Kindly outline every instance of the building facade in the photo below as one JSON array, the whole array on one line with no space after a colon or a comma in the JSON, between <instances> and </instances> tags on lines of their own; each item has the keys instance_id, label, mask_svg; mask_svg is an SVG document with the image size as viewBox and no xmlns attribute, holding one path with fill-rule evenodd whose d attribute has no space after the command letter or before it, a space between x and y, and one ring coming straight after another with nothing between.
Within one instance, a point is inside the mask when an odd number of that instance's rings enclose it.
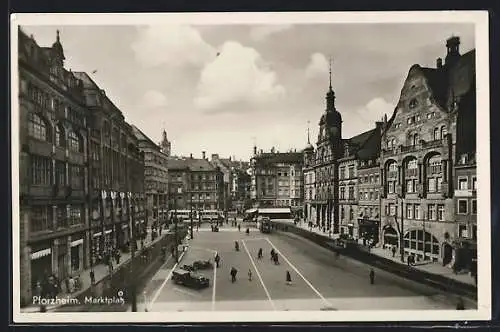
<instances>
[{"instance_id":1,"label":"building facade","mask_svg":"<svg viewBox=\"0 0 500 332\"><path fill-rule=\"evenodd\" d=\"M238 164L232 167L232 178L233 182L231 188L231 194L232 210L235 210L241 213L252 206L251 203L251 177L249 173L250 168L248 163L239 162Z\"/></svg>"},{"instance_id":2,"label":"building facade","mask_svg":"<svg viewBox=\"0 0 500 332\"><path fill-rule=\"evenodd\" d=\"M128 242L129 215L127 211L129 196L138 212L132 215L140 221L143 203L142 186L143 161L130 127L102 91L89 78L85 73L75 73L64 69L65 56L58 32L53 47L40 47L33 38L18 30L19 54L20 165L20 245L21 303L27 305L37 282L45 283L51 275L61 281L98 263L106 248L117 248Z\"/></svg>"},{"instance_id":3,"label":"building facade","mask_svg":"<svg viewBox=\"0 0 500 332\"><path fill-rule=\"evenodd\" d=\"M127 250L132 237L140 238L144 237L147 225L145 217L144 172L144 154L139 150L138 141L134 134L133 129L126 121L122 113L106 95L104 90L95 83L88 74L81 72L75 73L83 82L86 106L88 110L89 132L88 138L89 168L89 202L91 239L90 243L91 265L104 264L103 258L106 253L116 249Z\"/></svg>"},{"instance_id":4,"label":"building facade","mask_svg":"<svg viewBox=\"0 0 500 332\"><path fill-rule=\"evenodd\" d=\"M211 163L214 167L219 169L222 173L223 178L221 184L220 193L221 195L220 200L222 203L220 206L220 210L226 212L231 209L232 203L231 186L233 182L233 169L231 157L229 158L220 158L218 154L212 154L211 159Z\"/></svg>"},{"instance_id":5,"label":"building facade","mask_svg":"<svg viewBox=\"0 0 500 332\"><path fill-rule=\"evenodd\" d=\"M411 67L401 92L401 96L382 138L381 160L382 198L382 243L395 242L389 238L399 237L398 245L403 247L405 256L412 255L418 260L440 261L445 265L453 263L455 242L458 237L457 218L454 195L459 179L454 173L458 167L457 160L462 154L475 154L475 118L476 114L475 97L475 50L470 51L463 55L459 53L459 37L450 37L446 44L447 52L445 63L439 58L435 68L425 68L415 64Z\"/></svg>"},{"instance_id":6,"label":"building facade","mask_svg":"<svg viewBox=\"0 0 500 332\"><path fill-rule=\"evenodd\" d=\"M303 175L302 171L303 159L302 153L298 152L292 152L280 153L273 150L267 154L262 151L257 154L257 148L254 146L254 155L251 160L251 198L255 207L290 207L294 210L302 210L303 202Z\"/></svg>"},{"instance_id":7,"label":"building facade","mask_svg":"<svg viewBox=\"0 0 500 332\"><path fill-rule=\"evenodd\" d=\"M187 193L189 190L189 185L190 173L188 164L184 158L172 157L167 158L168 185L168 210L173 210L176 208L182 210L188 209L188 204L186 198Z\"/></svg>"},{"instance_id":8,"label":"building facade","mask_svg":"<svg viewBox=\"0 0 500 332\"><path fill-rule=\"evenodd\" d=\"M155 226L166 222L166 216L168 205L168 173L167 162L168 156L161 151L161 147L156 144L137 127L133 126L134 133L138 141L139 148L144 154L144 159L145 165L144 169L145 185L145 192L147 203L147 224Z\"/></svg>"},{"instance_id":9,"label":"building facade","mask_svg":"<svg viewBox=\"0 0 500 332\"><path fill-rule=\"evenodd\" d=\"M190 173L189 178L189 187L188 191L190 195L188 205L188 209L193 209L194 211L211 210L217 210L222 211L224 203L224 180L222 171L218 167L211 164L206 157L206 153L202 151L202 158L198 159L190 157L187 161Z\"/></svg>"}]
</instances>

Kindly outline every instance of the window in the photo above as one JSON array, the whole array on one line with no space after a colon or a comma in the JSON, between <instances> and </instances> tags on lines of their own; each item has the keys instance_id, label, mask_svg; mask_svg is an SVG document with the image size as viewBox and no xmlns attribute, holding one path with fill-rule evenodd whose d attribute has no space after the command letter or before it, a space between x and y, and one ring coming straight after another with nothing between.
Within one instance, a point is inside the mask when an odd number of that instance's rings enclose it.
<instances>
[{"instance_id":1,"label":"window","mask_svg":"<svg viewBox=\"0 0 500 332\"><path fill-rule=\"evenodd\" d=\"M70 171L70 179L71 187L76 189L80 189L83 188L84 177L83 168L79 166L73 165L69 167Z\"/></svg>"},{"instance_id":2,"label":"window","mask_svg":"<svg viewBox=\"0 0 500 332\"><path fill-rule=\"evenodd\" d=\"M459 190L467 190L468 188L468 178L466 177L460 177L458 180L458 184Z\"/></svg>"},{"instance_id":3,"label":"window","mask_svg":"<svg viewBox=\"0 0 500 332\"><path fill-rule=\"evenodd\" d=\"M468 211L467 200L460 199L462 200L458 200L458 214L467 214Z\"/></svg>"},{"instance_id":4,"label":"window","mask_svg":"<svg viewBox=\"0 0 500 332\"><path fill-rule=\"evenodd\" d=\"M407 193L413 193L415 189L414 185L416 181L411 179L406 181L407 187L406 189Z\"/></svg>"},{"instance_id":5,"label":"window","mask_svg":"<svg viewBox=\"0 0 500 332\"><path fill-rule=\"evenodd\" d=\"M65 163L60 161L56 161L56 167L55 171L56 175L56 184L59 186L65 186L66 184L66 165Z\"/></svg>"},{"instance_id":6,"label":"window","mask_svg":"<svg viewBox=\"0 0 500 332\"><path fill-rule=\"evenodd\" d=\"M420 204L413 204L414 210L414 219L420 220L421 218L420 208Z\"/></svg>"},{"instance_id":7,"label":"window","mask_svg":"<svg viewBox=\"0 0 500 332\"><path fill-rule=\"evenodd\" d=\"M60 125L56 125L55 132L55 142L56 146L60 147L64 147L65 140L64 139L64 130L63 126L59 124Z\"/></svg>"},{"instance_id":8,"label":"window","mask_svg":"<svg viewBox=\"0 0 500 332\"><path fill-rule=\"evenodd\" d=\"M340 179L345 179L346 177L346 173L345 175L346 170L345 167L341 167L340 170Z\"/></svg>"},{"instance_id":9,"label":"window","mask_svg":"<svg viewBox=\"0 0 500 332\"><path fill-rule=\"evenodd\" d=\"M418 104L417 100L414 98L410 100L409 104L409 108L411 109L415 108Z\"/></svg>"},{"instance_id":10,"label":"window","mask_svg":"<svg viewBox=\"0 0 500 332\"><path fill-rule=\"evenodd\" d=\"M344 219L345 217L345 210L344 206L341 206L341 219Z\"/></svg>"},{"instance_id":11,"label":"window","mask_svg":"<svg viewBox=\"0 0 500 332\"><path fill-rule=\"evenodd\" d=\"M48 158L33 155L31 157L32 185L51 185L52 173L52 160Z\"/></svg>"},{"instance_id":12,"label":"window","mask_svg":"<svg viewBox=\"0 0 500 332\"><path fill-rule=\"evenodd\" d=\"M434 205L428 205L428 220L436 220L436 206Z\"/></svg>"},{"instance_id":13,"label":"window","mask_svg":"<svg viewBox=\"0 0 500 332\"><path fill-rule=\"evenodd\" d=\"M52 230L53 226L53 219L52 221L53 210L51 206L32 206L31 210L30 223L30 231L33 233L45 231Z\"/></svg>"},{"instance_id":14,"label":"window","mask_svg":"<svg viewBox=\"0 0 500 332\"><path fill-rule=\"evenodd\" d=\"M30 136L36 139L44 141L50 141L49 136L49 132L45 121L37 114L30 112L28 116L29 117L28 121L28 130L29 136Z\"/></svg>"},{"instance_id":15,"label":"window","mask_svg":"<svg viewBox=\"0 0 500 332\"><path fill-rule=\"evenodd\" d=\"M432 193L440 191L441 187L442 179L442 167L440 157L439 155L435 155L429 159L427 166L427 188L428 192Z\"/></svg>"},{"instance_id":16,"label":"window","mask_svg":"<svg viewBox=\"0 0 500 332\"><path fill-rule=\"evenodd\" d=\"M389 215L391 216L395 216L397 211L397 209L395 205L395 204L390 203L389 206Z\"/></svg>"},{"instance_id":17,"label":"window","mask_svg":"<svg viewBox=\"0 0 500 332\"><path fill-rule=\"evenodd\" d=\"M416 117L416 121L420 121L421 119L421 117L419 113Z\"/></svg>"},{"instance_id":18,"label":"window","mask_svg":"<svg viewBox=\"0 0 500 332\"><path fill-rule=\"evenodd\" d=\"M439 128L435 128L434 131L434 140L439 140L440 138L440 130Z\"/></svg>"},{"instance_id":19,"label":"window","mask_svg":"<svg viewBox=\"0 0 500 332\"><path fill-rule=\"evenodd\" d=\"M349 166L348 173L349 178L353 178L354 176L354 166Z\"/></svg>"},{"instance_id":20,"label":"window","mask_svg":"<svg viewBox=\"0 0 500 332\"><path fill-rule=\"evenodd\" d=\"M68 136L68 146L71 151L80 152L81 152L81 141L79 136L73 131L71 131Z\"/></svg>"},{"instance_id":21,"label":"window","mask_svg":"<svg viewBox=\"0 0 500 332\"><path fill-rule=\"evenodd\" d=\"M428 192L433 193L437 191L436 184L436 179L434 178L429 178L428 181Z\"/></svg>"},{"instance_id":22,"label":"window","mask_svg":"<svg viewBox=\"0 0 500 332\"><path fill-rule=\"evenodd\" d=\"M349 199L355 199L354 191L354 187L352 186L351 186L347 189L349 190L348 195L349 193L348 198Z\"/></svg>"},{"instance_id":23,"label":"window","mask_svg":"<svg viewBox=\"0 0 500 332\"><path fill-rule=\"evenodd\" d=\"M388 181L388 192L392 194L393 193L395 193L395 189L396 181Z\"/></svg>"},{"instance_id":24,"label":"window","mask_svg":"<svg viewBox=\"0 0 500 332\"><path fill-rule=\"evenodd\" d=\"M431 119L433 117L433 113L428 113L427 115L427 119Z\"/></svg>"},{"instance_id":25,"label":"window","mask_svg":"<svg viewBox=\"0 0 500 332\"><path fill-rule=\"evenodd\" d=\"M471 202L471 214L476 215L477 213L477 200L475 199L474 198Z\"/></svg>"},{"instance_id":26,"label":"window","mask_svg":"<svg viewBox=\"0 0 500 332\"><path fill-rule=\"evenodd\" d=\"M444 211L444 205L440 204L437 207L437 218L439 221L443 221L445 220Z\"/></svg>"},{"instance_id":27,"label":"window","mask_svg":"<svg viewBox=\"0 0 500 332\"><path fill-rule=\"evenodd\" d=\"M340 199L343 199L341 200L345 199L345 187L341 187L340 190Z\"/></svg>"},{"instance_id":28,"label":"window","mask_svg":"<svg viewBox=\"0 0 500 332\"><path fill-rule=\"evenodd\" d=\"M477 190L477 180L475 176L473 177L472 178L472 190Z\"/></svg>"},{"instance_id":29,"label":"window","mask_svg":"<svg viewBox=\"0 0 500 332\"><path fill-rule=\"evenodd\" d=\"M440 131L440 138L443 139L445 138L447 134L447 130L445 126L441 126Z\"/></svg>"},{"instance_id":30,"label":"window","mask_svg":"<svg viewBox=\"0 0 500 332\"><path fill-rule=\"evenodd\" d=\"M354 210L352 209L352 205L351 208L349 210L349 220L353 220L354 218Z\"/></svg>"},{"instance_id":31,"label":"window","mask_svg":"<svg viewBox=\"0 0 500 332\"><path fill-rule=\"evenodd\" d=\"M83 224L83 207L79 205L74 205L76 206L71 206L69 212L68 226L77 226Z\"/></svg>"},{"instance_id":32,"label":"window","mask_svg":"<svg viewBox=\"0 0 500 332\"><path fill-rule=\"evenodd\" d=\"M413 219L413 205L411 204L407 204L406 207L406 218L409 219Z\"/></svg>"}]
</instances>

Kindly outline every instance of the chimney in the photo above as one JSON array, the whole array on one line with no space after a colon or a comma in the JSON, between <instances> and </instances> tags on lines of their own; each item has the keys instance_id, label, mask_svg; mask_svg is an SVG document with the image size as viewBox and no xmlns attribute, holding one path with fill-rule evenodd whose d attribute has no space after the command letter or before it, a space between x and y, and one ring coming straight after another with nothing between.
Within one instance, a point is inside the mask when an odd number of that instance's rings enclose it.
<instances>
[{"instance_id":1,"label":"chimney","mask_svg":"<svg viewBox=\"0 0 500 332\"><path fill-rule=\"evenodd\" d=\"M442 62L442 58L437 58L436 63L436 65L437 69L441 69L443 64Z\"/></svg>"},{"instance_id":2,"label":"chimney","mask_svg":"<svg viewBox=\"0 0 500 332\"><path fill-rule=\"evenodd\" d=\"M202 159L206 159L206 151L202 151Z\"/></svg>"},{"instance_id":3,"label":"chimney","mask_svg":"<svg viewBox=\"0 0 500 332\"><path fill-rule=\"evenodd\" d=\"M190 159L193 159L193 155L194 154L190 153Z\"/></svg>"}]
</instances>

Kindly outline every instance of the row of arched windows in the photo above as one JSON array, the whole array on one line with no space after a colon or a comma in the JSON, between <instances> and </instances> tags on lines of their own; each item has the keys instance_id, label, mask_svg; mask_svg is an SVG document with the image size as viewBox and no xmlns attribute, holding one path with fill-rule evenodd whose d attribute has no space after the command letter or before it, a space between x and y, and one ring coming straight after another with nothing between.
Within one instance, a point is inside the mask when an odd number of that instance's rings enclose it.
<instances>
[{"instance_id":1,"label":"row of arched windows","mask_svg":"<svg viewBox=\"0 0 500 332\"><path fill-rule=\"evenodd\" d=\"M404 191L407 193L413 193L417 192L417 184L420 182L425 184L426 192L431 193L440 192L444 176L443 169L442 159L441 155L437 153L427 158L423 166L422 173L419 172L419 168L417 158L408 158L403 165L404 175L403 181ZM386 187L388 193L396 193L395 189L398 182L399 176L398 165L396 161L389 161L386 167Z\"/></svg>"},{"instance_id":2,"label":"row of arched windows","mask_svg":"<svg viewBox=\"0 0 500 332\"><path fill-rule=\"evenodd\" d=\"M65 128L60 124L55 125L54 132L54 137L52 137L52 126L40 115L36 113L30 112L28 116L28 135L40 141L53 142L56 146L63 147L68 147L72 151L79 152L83 152L83 138L79 134L72 130L68 131L67 139L66 141Z\"/></svg>"},{"instance_id":3,"label":"row of arched windows","mask_svg":"<svg viewBox=\"0 0 500 332\"><path fill-rule=\"evenodd\" d=\"M446 126L442 125L442 126L434 128L433 133L433 140L441 140L445 138L447 134L447 130ZM414 146L418 145L419 139L419 135L417 134L418 133L410 132L407 137L406 145L409 146ZM386 143L386 148L391 149L396 148L398 143L396 139L394 138L389 138Z\"/></svg>"}]
</instances>

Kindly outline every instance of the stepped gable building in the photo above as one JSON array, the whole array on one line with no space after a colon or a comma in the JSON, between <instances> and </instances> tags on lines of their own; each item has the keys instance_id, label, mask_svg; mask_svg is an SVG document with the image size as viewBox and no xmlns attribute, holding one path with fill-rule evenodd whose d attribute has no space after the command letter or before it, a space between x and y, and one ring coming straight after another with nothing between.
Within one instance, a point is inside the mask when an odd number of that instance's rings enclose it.
<instances>
[{"instance_id":1,"label":"stepped gable building","mask_svg":"<svg viewBox=\"0 0 500 332\"><path fill-rule=\"evenodd\" d=\"M30 303L37 281L44 282L51 274L62 280L86 267L89 263L87 234L89 206L86 197L88 193L87 184L88 178L86 166L88 159L86 138L88 131L88 127L82 81L64 67L65 57L58 30L55 42L51 47L40 47L32 36L27 36L20 28L18 32L19 99L19 140L20 242L20 296L22 305Z\"/></svg>"},{"instance_id":2,"label":"stepped gable building","mask_svg":"<svg viewBox=\"0 0 500 332\"><path fill-rule=\"evenodd\" d=\"M74 74L82 80L84 88L85 102L88 112L87 117L89 125L88 146L89 161L88 165L89 179L89 202L91 239L90 246L92 261L92 266L98 264L104 264L100 259L105 253L117 248L126 251L132 237L141 238L145 236L147 224L146 220L144 186L144 154L140 151L137 139L133 131L132 126L127 123L122 113L106 94L92 79L87 73L79 72Z\"/></svg>"},{"instance_id":3,"label":"stepped gable building","mask_svg":"<svg viewBox=\"0 0 500 332\"><path fill-rule=\"evenodd\" d=\"M166 221L166 215L168 203L168 173L167 162L168 156L161 151L161 147L153 142L145 133L135 126L132 126L139 145L139 149L144 153L144 159L145 165L144 169L145 185L145 191L147 203L147 223L155 226Z\"/></svg>"},{"instance_id":4,"label":"stepped gable building","mask_svg":"<svg viewBox=\"0 0 500 332\"><path fill-rule=\"evenodd\" d=\"M303 158L301 152L289 152L281 153L273 149L269 152L263 152L257 153L257 147L254 147L254 155L251 160L251 197L254 207L291 207L292 211L297 211L302 210L303 202L303 181L302 170Z\"/></svg>"},{"instance_id":5,"label":"stepped gable building","mask_svg":"<svg viewBox=\"0 0 500 332\"><path fill-rule=\"evenodd\" d=\"M403 246L405 255L414 255L417 260L441 261L444 265L453 263L455 259L454 251L461 236L468 233L458 234L464 225L473 233L476 218L469 214L474 193L474 189L476 137L475 49L461 55L459 51L460 37L451 37L446 42L447 55L444 62L439 58L436 63L436 68L425 68L416 64L411 67L401 91L401 96L382 138L381 162L382 196L382 240L384 244ZM467 184L465 192L460 191L461 178L456 174L464 170ZM454 194L465 195L463 199ZM465 171L462 164L468 164Z\"/></svg>"}]
</instances>

